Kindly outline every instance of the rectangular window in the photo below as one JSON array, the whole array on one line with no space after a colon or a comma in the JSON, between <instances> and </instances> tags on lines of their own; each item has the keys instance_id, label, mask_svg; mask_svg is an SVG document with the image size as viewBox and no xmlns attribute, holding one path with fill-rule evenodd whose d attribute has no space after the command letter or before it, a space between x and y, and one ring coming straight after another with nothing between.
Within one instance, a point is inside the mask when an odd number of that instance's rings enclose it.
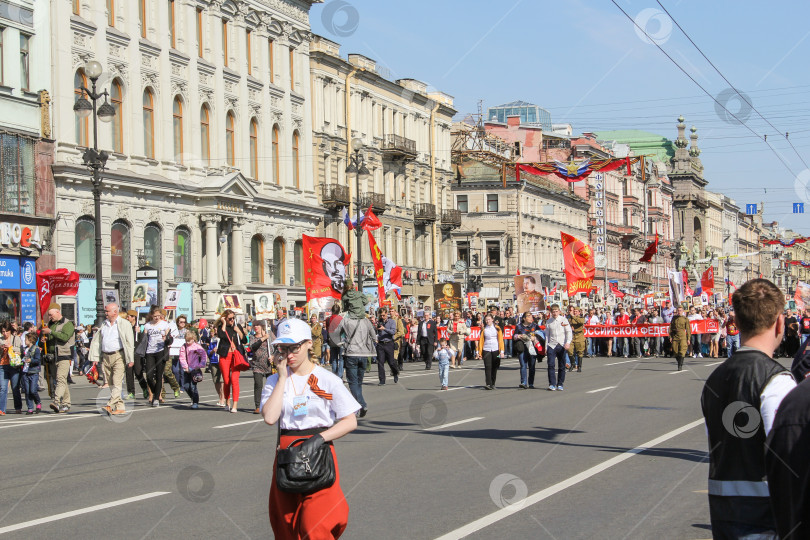
<instances>
[{"instance_id":1,"label":"rectangular window","mask_svg":"<svg viewBox=\"0 0 810 540\"><path fill-rule=\"evenodd\" d=\"M115 19L114 21L115 13L115 0L106 0L107 10L107 14L108 24L111 28L115 26Z\"/></svg>"},{"instance_id":2,"label":"rectangular window","mask_svg":"<svg viewBox=\"0 0 810 540\"><path fill-rule=\"evenodd\" d=\"M139 21L140 27L140 33L141 37L146 37L146 20L147 0L138 0Z\"/></svg>"},{"instance_id":3,"label":"rectangular window","mask_svg":"<svg viewBox=\"0 0 810 540\"><path fill-rule=\"evenodd\" d=\"M198 51L198 55L201 59L203 56L203 11L201 8L197 8L196 13L196 30Z\"/></svg>"},{"instance_id":4,"label":"rectangular window","mask_svg":"<svg viewBox=\"0 0 810 540\"><path fill-rule=\"evenodd\" d=\"M487 212L499 212L498 205L498 194L487 194Z\"/></svg>"},{"instance_id":5,"label":"rectangular window","mask_svg":"<svg viewBox=\"0 0 810 540\"><path fill-rule=\"evenodd\" d=\"M468 213L468 195L456 195L456 206L460 213Z\"/></svg>"},{"instance_id":6,"label":"rectangular window","mask_svg":"<svg viewBox=\"0 0 810 540\"><path fill-rule=\"evenodd\" d=\"M171 48L176 48L175 15L175 4L174 0L169 0L168 5L169 28L170 34L170 40Z\"/></svg>"},{"instance_id":7,"label":"rectangular window","mask_svg":"<svg viewBox=\"0 0 810 540\"><path fill-rule=\"evenodd\" d=\"M289 50L289 55L290 77L290 86L291 90L295 90L295 75L294 52L294 48L290 47Z\"/></svg>"},{"instance_id":8,"label":"rectangular window","mask_svg":"<svg viewBox=\"0 0 810 540\"><path fill-rule=\"evenodd\" d=\"M486 248L487 266L501 266L500 241L486 241Z\"/></svg>"},{"instance_id":9,"label":"rectangular window","mask_svg":"<svg viewBox=\"0 0 810 540\"><path fill-rule=\"evenodd\" d=\"M0 27L0 85L4 84L4 34L5 28Z\"/></svg>"},{"instance_id":10,"label":"rectangular window","mask_svg":"<svg viewBox=\"0 0 810 540\"><path fill-rule=\"evenodd\" d=\"M274 85L274 41L268 37L268 54L269 82Z\"/></svg>"},{"instance_id":11,"label":"rectangular window","mask_svg":"<svg viewBox=\"0 0 810 540\"><path fill-rule=\"evenodd\" d=\"M228 20L222 20L222 47L224 59L224 65L228 66Z\"/></svg>"},{"instance_id":12,"label":"rectangular window","mask_svg":"<svg viewBox=\"0 0 810 540\"><path fill-rule=\"evenodd\" d=\"M35 208L34 199L35 195L34 140L10 134L0 134L0 179L2 183L2 199L0 209L5 212L28 214L33 214Z\"/></svg>"},{"instance_id":13,"label":"rectangular window","mask_svg":"<svg viewBox=\"0 0 810 540\"><path fill-rule=\"evenodd\" d=\"M458 260L462 260L469 265L470 260L469 255L470 257L470 249L469 242L465 241L458 241L457 244L457 256Z\"/></svg>"},{"instance_id":14,"label":"rectangular window","mask_svg":"<svg viewBox=\"0 0 810 540\"><path fill-rule=\"evenodd\" d=\"M252 75L252 55L251 40L251 36L252 32L248 29L246 32L246 47L247 69L247 73Z\"/></svg>"},{"instance_id":15,"label":"rectangular window","mask_svg":"<svg viewBox=\"0 0 810 540\"><path fill-rule=\"evenodd\" d=\"M30 36L24 34L20 34L20 64L21 86L22 90L28 91L30 87L30 67L29 63L30 55Z\"/></svg>"}]
</instances>

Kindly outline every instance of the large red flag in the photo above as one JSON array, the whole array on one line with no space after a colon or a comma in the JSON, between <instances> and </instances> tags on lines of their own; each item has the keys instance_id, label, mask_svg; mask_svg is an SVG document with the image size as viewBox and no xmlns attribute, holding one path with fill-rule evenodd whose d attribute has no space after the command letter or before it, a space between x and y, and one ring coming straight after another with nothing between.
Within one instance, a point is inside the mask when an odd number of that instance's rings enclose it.
<instances>
[{"instance_id":1,"label":"large red flag","mask_svg":"<svg viewBox=\"0 0 810 540\"><path fill-rule=\"evenodd\" d=\"M701 288L705 291L709 291L714 289L714 273L713 266L710 266L703 274L701 280Z\"/></svg>"},{"instance_id":2,"label":"large red flag","mask_svg":"<svg viewBox=\"0 0 810 540\"><path fill-rule=\"evenodd\" d=\"M373 231L378 229L382 227L382 223L373 211L370 205L362 221L361 228L366 231Z\"/></svg>"},{"instance_id":3,"label":"large red flag","mask_svg":"<svg viewBox=\"0 0 810 540\"><path fill-rule=\"evenodd\" d=\"M612 294L617 298L623 298L626 294L620 290L619 291L618 284L615 282L610 281L612 282L609 282L609 287Z\"/></svg>"},{"instance_id":4,"label":"large red flag","mask_svg":"<svg viewBox=\"0 0 810 540\"><path fill-rule=\"evenodd\" d=\"M654 241L649 244L645 250L644 254L638 262L651 262L653 257L657 252L659 237L657 233L656 233Z\"/></svg>"},{"instance_id":5,"label":"large red flag","mask_svg":"<svg viewBox=\"0 0 810 540\"><path fill-rule=\"evenodd\" d=\"M331 238L311 237L303 234L304 270L304 280L307 301L318 298L331 297L340 300L346 281L346 266L348 262L348 258L343 247L337 240Z\"/></svg>"},{"instance_id":6,"label":"large red flag","mask_svg":"<svg viewBox=\"0 0 810 540\"><path fill-rule=\"evenodd\" d=\"M685 295L689 296L693 296L694 294L693 290L690 288L689 281L689 276L687 271L686 268L682 269L682 275L684 291Z\"/></svg>"},{"instance_id":7,"label":"large red flag","mask_svg":"<svg viewBox=\"0 0 810 540\"><path fill-rule=\"evenodd\" d=\"M43 319L53 296L65 295L66 296L76 296L78 292L80 276L77 272L62 268L60 269L47 270L36 274L37 289L39 297L41 316Z\"/></svg>"},{"instance_id":8,"label":"large red flag","mask_svg":"<svg viewBox=\"0 0 810 540\"><path fill-rule=\"evenodd\" d=\"M381 304L384 299L385 301L384 276L384 268L382 260L382 254L371 232L369 230L368 234L370 250L375 269L374 274L378 289L378 297Z\"/></svg>"},{"instance_id":9,"label":"large red flag","mask_svg":"<svg viewBox=\"0 0 810 540\"><path fill-rule=\"evenodd\" d=\"M561 237L563 250L568 297L580 292L588 293L591 289L593 280L595 273L595 261L593 252L590 246L572 236L565 233L561 232Z\"/></svg>"}]
</instances>

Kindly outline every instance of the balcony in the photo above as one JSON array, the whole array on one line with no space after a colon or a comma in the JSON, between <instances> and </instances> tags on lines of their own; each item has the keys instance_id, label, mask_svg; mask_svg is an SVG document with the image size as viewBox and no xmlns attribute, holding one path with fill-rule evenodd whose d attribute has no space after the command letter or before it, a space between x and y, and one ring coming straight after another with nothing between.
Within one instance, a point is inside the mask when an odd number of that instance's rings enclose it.
<instances>
[{"instance_id":1,"label":"balcony","mask_svg":"<svg viewBox=\"0 0 810 540\"><path fill-rule=\"evenodd\" d=\"M371 206L375 214L382 214L386 211L387 207L384 194L370 192L360 196L360 205L364 212Z\"/></svg>"},{"instance_id":2,"label":"balcony","mask_svg":"<svg viewBox=\"0 0 810 540\"><path fill-rule=\"evenodd\" d=\"M435 222L437 218L435 205L428 203L419 203L414 205L414 219L416 223L421 223L423 224Z\"/></svg>"},{"instance_id":3,"label":"balcony","mask_svg":"<svg viewBox=\"0 0 810 540\"><path fill-rule=\"evenodd\" d=\"M392 160L402 159L407 160L415 159L417 155L415 140L409 139L398 135L390 134L385 136L382 145L382 150L385 157Z\"/></svg>"},{"instance_id":4,"label":"balcony","mask_svg":"<svg viewBox=\"0 0 810 540\"><path fill-rule=\"evenodd\" d=\"M322 205L333 210L339 209L341 207L348 207L350 202L349 187L345 185L333 184L322 184Z\"/></svg>"},{"instance_id":5,"label":"balcony","mask_svg":"<svg viewBox=\"0 0 810 540\"><path fill-rule=\"evenodd\" d=\"M461 223L461 214L459 210L453 209L447 209L442 212L441 221L441 227L445 229L452 229L460 227Z\"/></svg>"}]
</instances>

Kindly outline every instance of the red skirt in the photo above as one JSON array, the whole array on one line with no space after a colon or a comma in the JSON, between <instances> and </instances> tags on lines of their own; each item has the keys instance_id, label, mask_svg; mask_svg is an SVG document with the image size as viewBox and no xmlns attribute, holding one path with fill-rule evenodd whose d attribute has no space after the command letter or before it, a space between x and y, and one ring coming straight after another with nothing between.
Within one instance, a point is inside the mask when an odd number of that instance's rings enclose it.
<instances>
[{"instance_id":1,"label":"red skirt","mask_svg":"<svg viewBox=\"0 0 810 540\"><path fill-rule=\"evenodd\" d=\"M349 507L339 483L340 479L339 468L334 446L331 449L335 463L336 480L332 486L309 495L287 493L277 489L275 476L276 464L274 459L273 476L269 497L269 519L276 540L329 540L339 538L347 528ZM299 435L282 435L280 442L282 448L287 448L294 440L307 437Z\"/></svg>"}]
</instances>

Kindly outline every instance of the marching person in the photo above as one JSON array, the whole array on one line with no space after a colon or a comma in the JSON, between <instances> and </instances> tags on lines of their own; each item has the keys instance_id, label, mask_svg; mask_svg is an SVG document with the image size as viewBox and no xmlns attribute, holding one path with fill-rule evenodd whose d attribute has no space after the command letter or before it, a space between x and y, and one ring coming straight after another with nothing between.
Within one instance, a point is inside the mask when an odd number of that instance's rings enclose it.
<instances>
[{"instance_id":1,"label":"marching person","mask_svg":"<svg viewBox=\"0 0 810 540\"><path fill-rule=\"evenodd\" d=\"M144 354L138 354L136 349L134 353L134 363L132 367L126 367L126 377L128 393L128 399L134 399L134 380L137 379L143 393L144 398L148 398L148 385L144 373ZM139 327L137 323L138 313L133 309L127 311L126 318L131 327L133 339L133 343L138 343L138 339Z\"/></svg>"},{"instance_id":2,"label":"marching person","mask_svg":"<svg viewBox=\"0 0 810 540\"><path fill-rule=\"evenodd\" d=\"M277 338L271 343L275 346L274 360L278 373L270 376L262 394L261 411L265 422L270 425L279 424L277 451L286 448L297 439L306 439L298 448L301 454L308 457L325 444L329 445L335 464L335 480L331 486L308 494L288 493L280 490L277 484L276 462L270 491L268 509L270 522L275 538L283 540L339 538L347 528L349 508L341 488L337 456L332 442L357 428L356 413L361 407L345 387L340 379L329 371L309 361L312 340L311 329L304 321L289 320L278 326Z\"/></svg>"},{"instance_id":3,"label":"marching person","mask_svg":"<svg viewBox=\"0 0 810 540\"><path fill-rule=\"evenodd\" d=\"M546 330L545 328L548 363L547 367L549 384L548 390L553 391L563 391L566 369L569 365L565 365L565 353L570 350L573 335L571 325L561 313L558 305L554 303L551 307L551 316L546 322ZM558 365L555 369L555 360Z\"/></svg>"},{"instance_id":4,"label":"marching person","mask_svg":"<svg viewBox=\"0 0 810 540\"><path fill-rule=\"evenodd\" d=\"M166 345L167 338L170 334L170 325L163 319L164 313L162 309L153 306L150 321L144 327L138 349L144 350L147 379L150 389L148 398L152 407L159 407L161 400L161 393L163 389L163 379L165 371L165 365L168 359L168 349ZM145 339L145 348L142 344Z\"/></svg>"},{"instance_id":5,"label":"marching person","mask_svg":"<svg viewBox=\"0 0 810 540\"><path fill-rule=\"evenodd\" d=\"M448 346L446 339L440 337L438 347L434 353L434 357L438 362L438 366L440 385L441 390L448 390L449 378L449 368L451 360L456 356L456 352Z\"/></svg>"},{"instance_id":6,"label":"marching person","mask_svg":"<svg viewBox=\"0 0 810 540\"><path fill-rule=\"evenodd\" d=\"M727 357L730 358L740 347L740 331L736 322L734 313L729 313L723 326L725 328L726 332Z\"/></svg>"},{"instance_id":7,"label":"marching person","mask_svg":"<svg viewBox=\"0 0 810 540\"><path fill-rule=\"evenodd\" d=\"M485 375L485 390L494 390L497 376L497 372L500 366L500 361L504 354L504 346L503 333L501 327L497 326L492 315L487 314L484 319L484 327L481 331L478 343L478 353L483 359Z\"/></svg>"},{"instance_id":8,"label":"marching person","mask_svg":"<svg viewBox=\"0 0 810 540\"><path fill-rule=\"evenodd\" d=\"M12 358L18 359L22 356L21 351L22 344L19 336L15 335L10 322L4 321L0 326L0 332L3 336L0 340L0 349L2 349L2 358L0 358L0 417L6 414L8 386L11 385L14 409L16 414L22 414L22 400L21 391L22 373L19 365L12 365Z\"/></svg>"},{"instance_id":9,"label":"marching person","mask_svg":"<svg viewBox=\"0 0 810 540\"><path fill-rule=\"evenodd\" d=\"M380 319L377 324L376 328L377 332L377 361L379 385L385 385L386 381L386 376L385 367L387 362L391 370L394 383L398 382L399 371L397 361L394 355L394 337L397 332L397 328L396 321L389 318L387 308L380 309Z\"/></svg>"},{"instance_id":10,"label":"marching person","mask_svg":"<svg viewBox=\"0 0 810 540\"><path fill-rule=\"evenodd\" d=\"M742 339L742 347L713 371L706 381L701 396L701 405L705 421L710 451L708 495L712 533L715 538L777 538L773 512L782 513L782 508L771 508L769 497L770 470L783 469L784 459L796 454L796 448L777 446L785 452L775 457L783 464L766 468L766 440L776 419L781 417L780 403L796 385L790 372L772 358L784 335L784 294L769 280L755 279L747 282L733 293L732 301ZM745 416L744 425L736 419L737 415ZM779 500L787 506L787 496ZM797 474L786 465L789 474ZM782 428L792 428L787 424L780 424ZM803 534L794 538L807 538ZM787 474L782 470L781 479Z\"/></svg>"},{"instance_id":11,"label":"marching person","mask_svg":"<svg viewBox=\"0 0 810 540\"><path fill-rule=\"evenodd\" d=\"M569 320L572 332L572 344L570 353L571 359L570 366L567 371L572 371L576 368L578 373L582 371L582 364L586 349L586 342L584 334L585 326L585 320L581 315L581 310L577 307L573 307L572 311L572 315Z\"/></svg>"},{"instance_id":12,"label":"marching person","mask_svg":"<svg viewBox=\"0 0 810 540\"><path fill-rule=\"evenodd\" d=\"M361 406L359 413L360 418L365 417L368 411L368 407L362 393L362 386L367 364L370 358L376 355L376 335L374 327L368 318L354 318L350 316L344 316L336 329L337 335L345 336L340 343L343 351L344 365L349 389L353 397Z\"/></svg>"},{"instance_id":13,"label":"marching person","mask_svg":"<svg viewBox=\"0 0 810 540\"><path fill-rule=\"evenodd\" d=\"M450 335L449 344L450 348L454 351L454 355L450 365L451 368L461 367L464 360L463 355L466 336L470 335L471 331L462 318L459 310L453 311L453 320L449 323L448 328Z\"/></svg>"},{"instance_id":14,"label":"marching person","mask_svg":"<svg viewBox=\"0 0 810 540\"><path fill-rule=\"evenodd\" d=\"M517 326L515 332L515 339L520 340L520 344L517 349L520 366L520 380L519 389L523 389L534 388L535 369L537 358L534 342L536 339L535 333L539 327L534 321L534 317L530 312L526 311L523 315L520 322Z\"/></svg>"},{"instance_id":15,"label":"marching person","mask_svg":"<svg viewBox=\"0 0 810 540\"><path fill-rule=\"evenodd\" d=\"M105 377L110 389L110 397L103 409L107 414L114 415L125 414L125 406L121 396L126 366L132 367L134 363L134 346L132 330L130 324L123 318L119 317L119 306L115 303L110 303L105 306L106 317L99 331L95 332L90 343L89 352L90 362L95 363L100 361Z\"/></svg>"},{"instance_id":16,"label":"marching person","mask_svg":"<svg viewBox=\"0 0 810 540\"><path fill-rule=\"evenodd\" d=\"M239 384L240 372L233 370L230 353L237 352L245 356L245 352L242 343L245 337L244 329L235 322L235 314L232 310L226 309L220 318L215 324L216 334L219 340L217 352L219 359L219 366L222 373L223 383L223 394L225 402L231 413L236 413L239 396ZM233 394L231 405L227 405L231 398L231 389Z\"/></svg>"},{"instance_id":17,"label":"marching person","mask_svg":"<svg viewBox=\"0 0 810 540\"><path fill-rule=\"evenodd\" d=\"M275 338L272 332L268 333L266 320L254 322L254 329L255 331L254 340L250 345L250 349L252 353L250 364L253 374L254 382L254 400L256 407L253 414L260 414L261 395L266 382L267 377L272 374L272 369L270 344Z\"/></svg>"},{"instance_id":18,"label":"marching person","mask_svg":"<svg viewBox=\"0 0 810 540\"><path fill-rule=\"evenodd\" d=\"M48 326L40 330L47 340L47 350L55 356L56 370L56 386L54 391L53 400L49 407L56 413L67 413L71 406L71 400L68 379L70 368L70 362L72 358L71 348L75 345L75 338L74 325L62 315L60 305L56 303L50 303L47 314L49 319Z\"/></svg>"},{"instance_id":19,"label":"marching person","mask_svg":"<svg viewBox=\"0 0 810 540\"><path fill-rule=\"evenodd\" d=\"M309 324L311 329L313 345L311 349L312 359L316 364L322 364L321 358L323 354L324 344L323 327L318 320L318 316L317 313L313 312L310 317Z\"/></svg>"},{"instance_id":20,"label":"marching person","mask_svg":"<svg viewBox=\"0 0 810 540\"><path fill-rule=\"evenodd\" d=\"M424 361L426 370L431 369L433 354L434 350L438 343L438 328L437 324L430 316L429 307L426 305L424 311L419 323L417 333L417 343L419 347L422 359Z\"/></svg>"},{"instance_id":21,"label":"marching person","mask_svg":"<svg viewBox=\"0 0 810 540\"><path fill-rule=\"evenodd\" d=\"M25 351L23 357L24 365L22 368L22 384L27 406L27 415L38 414L41 412L41 402L38 390L39 376L41 360L41 350L38 345L39 338L35 332L28 332L24 334Z\"/></svg>"},{"instance_id":22,"label":"marching person","mask_svg":"<svg viewBox=\"0 0 810 540\"><path fill-rule=\"evenodd\" d=\"M685 311L682 306L678 306L675 316L671 319L669 332L673 353L677 362L677 370L681 371L686 353L688 348L691 334L690 322L685 315Z\"/></svg>"},{"instance_id":23,"label":"marching person","mask_svg":"<svg viewBox=\"0 0 810 540\"><path fill-rule=\"evenodd\" d=\"M179 348L178 361L183 374L182 378L184 389L192 400L191 409L199 409L199 393L197 387L198 382L193 378L197 376L202 380L202 369L206 366L208 358L205 349L198 343L196 334L192 331L188 331L184 333L184 344Z\"/></svg>"}]
</instances>

